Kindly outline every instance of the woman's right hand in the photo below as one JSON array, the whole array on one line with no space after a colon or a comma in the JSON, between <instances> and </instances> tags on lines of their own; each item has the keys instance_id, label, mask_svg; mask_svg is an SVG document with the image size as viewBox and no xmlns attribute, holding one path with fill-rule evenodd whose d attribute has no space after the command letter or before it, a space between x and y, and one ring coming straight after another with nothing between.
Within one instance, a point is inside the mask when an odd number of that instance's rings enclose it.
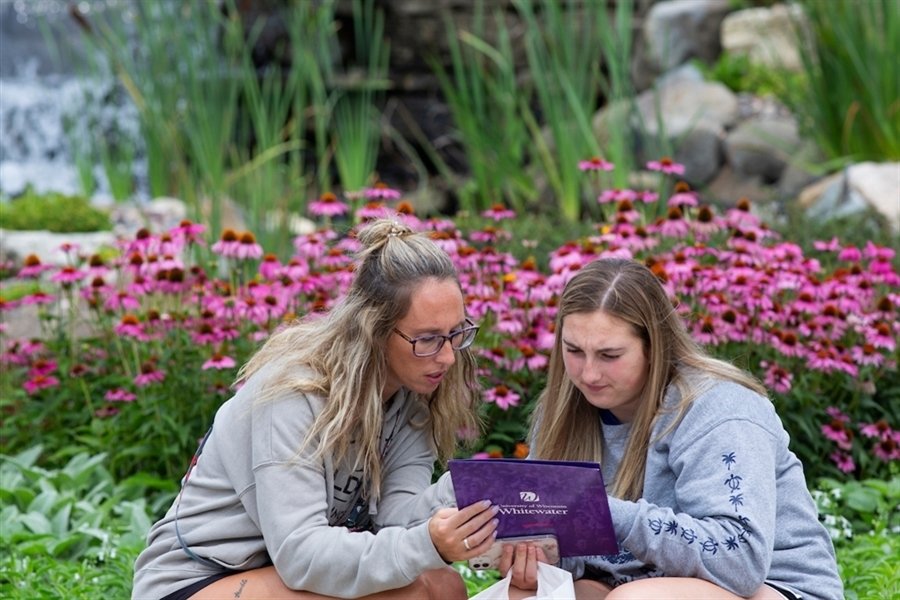
<instances>
[{"instance_id":1,"label":"woman's right hand","mask_svg":"<svg viewBox=\"0 0 900 600\"><path fill-rule=\"evenodd\" d=\"M441 508L429 519L428 528L433 544L443 559L448 563L472 558L488 551L496 536L496 531L499 521L495 516L499 508L491 505L490 500L483 500L461 509L453 508Z\"/></svg>"}]
</instances>

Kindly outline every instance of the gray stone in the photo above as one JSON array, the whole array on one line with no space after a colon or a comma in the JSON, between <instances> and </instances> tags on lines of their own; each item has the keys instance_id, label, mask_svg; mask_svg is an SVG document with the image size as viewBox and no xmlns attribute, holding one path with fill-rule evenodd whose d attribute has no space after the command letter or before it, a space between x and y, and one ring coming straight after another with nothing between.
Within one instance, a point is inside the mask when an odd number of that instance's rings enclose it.
<instances>
[{"instance_id":1,"label":"gray stone","mask_svg":"<svg viewBox=\"0 0 900 600\"><path fill-rule=\"evenodd\" d=\"M669 138L683 135L702 121L713 124L723 129L729 128L735 123L738 113L737 96L724 85L716 82L695 81L684 78L679 78L666 84L644 92L638 97L637 104L640 121L638 125L642 132L652 137L658 135L663 128Z\"/></svg>"},{"instance_id":2,"label":"gray stone","mask_svg":"<svg viewBox=\"0 0 900 600\"><path fill-rule=\"evenodd\" d=\"M796 71L802 68L802 62L799 51L796 30L804 22L802 9L799 4L790 5L777 4L771 7L757 7L737 11L726 16L721 25L721 44L723 51L731 54L748 56L752 62L765 66L781 67Z\"/></svg>"},{"instance_id":3,"label":"gray stone","mask_svg":"<svg viewBox=\"0 0 900 600\"><path fill-rule=\"evenodd\" d=\"M724 145L726 159L736 173L742 176L759 176L768 183L774 183L780 178L788 161L801 144L796 121L792 116L781 118L757 118L749 119L737 125L725 138Z\"/></svg>"},{"instance_id":4,"label":"gray stone","mask_svg":"<svg viewBox=\"0 0 900 600\"><path fill-rule=\"evenodd\" d=\"M54 233L47 231L17 231L0 229L0 256L17 263L30 254L36 254L43 263L62 266L68 263L66 253L60 249L64 243L76 245L78 254L88 256L97 252L103 247L115 247L116 235L112 232L68 233Z\"/></svg>"},{"instance_id":5,"label":"gray stone","mask_svg":"<svg viewBox=\"0 0 900 600\"><path fill-rule=\"evenodd\" d=\"M802 191L797 200L810 217L824 219L845 216L871 210L880 214L894 231L900 233L900 163L877 163L867 162L849 166L842 171L815 183Z\"/></svg>"},{"instance_id":6,"label":"gray stone","mask_svg":"<svg viewBox=\"0 0 900 600\"><path fill-rule=\"evenodd\" d=\"M667 0L653 5L647 15L644 25L644 37L648 51L648 58L664 72L683 63L692 58L697 58L710 63L716 59L720 52L720 25L725 17L732 9L728 2L717 0Z\"/></svg>"}]
</instances>

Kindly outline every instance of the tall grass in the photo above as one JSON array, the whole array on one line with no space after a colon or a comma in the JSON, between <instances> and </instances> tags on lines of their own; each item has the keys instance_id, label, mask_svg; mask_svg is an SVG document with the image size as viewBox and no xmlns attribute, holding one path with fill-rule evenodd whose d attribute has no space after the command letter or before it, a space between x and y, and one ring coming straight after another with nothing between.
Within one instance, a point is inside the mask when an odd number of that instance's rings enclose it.
<instances>
[{"instance_id":1,"label":"tall grass","mask_svg":"<svg viewBox=\"0 0 900 600\"><path fill-rule=\"evenodd\" d=\"M897 67L897 58L900 53L900 5L894 0L798 0L806 21L795 24L799 39L806 41L798 45L807 81L788 100L808 135L815 139L828 158L852 160L900 160L900 71Z\"/></svg>"},{"instance_id":2,"label":"tall grass","mask_svg":"<svg viewBox=\"0 0 900 600\"><path fill-rule=\"evenodd\" d=\"M355 54L356 66L349 69L335 98L333 124L334 135L333 142L334 158L341 186L345 192L358 192L371 183L376 164L381 133L381 107L383 103L384 91L389 85L387 75L390 53L389 44L384 38L384 14L380 8L376 8L373 0L353 0L353 11Z\"/></svg>"},{"instance_id":3,"label":"tall grass","mask_svg":"<svg viewBox=\"0 0 900 600\"><path fill-rule=\"evenodd\" d=\"M430 57L429 62L438 79L456 125L471 173L471 180L462 186L459 193L461 208L471 213L489 208L493 203L503 200L518 211L524 211L526 202L534 196L534 186L526 168L530 134L520 114L529 93L518 82L515 59L503 11L498 9L493 15L494 46L489 42L483 2L476 2L471 31L459 30L448 13L444 15L450 57L451 71L446 70L440 57Z\"/></svg>"}]
</instances>

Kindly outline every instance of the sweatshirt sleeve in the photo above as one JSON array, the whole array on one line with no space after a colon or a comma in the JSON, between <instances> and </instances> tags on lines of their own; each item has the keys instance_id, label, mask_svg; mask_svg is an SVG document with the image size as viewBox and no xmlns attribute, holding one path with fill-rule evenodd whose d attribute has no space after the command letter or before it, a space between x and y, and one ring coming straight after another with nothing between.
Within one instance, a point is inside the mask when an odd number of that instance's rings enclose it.
<instances>
[{"instance_id":1,"label":"sweatshirt sleeve","mask_svg":"<svg viewBox=\"0 0 900 600\"><path fill-rule=\"evenodd\" d=\"M634 503L614 498L609 499L614 524L622 545L639 560L654 565L669 576L699 577L711 581L740 596L751 596L762 585L769 570L773 552L776 498L775 466L776 462L775 440L772 434L755 420L737 417L713 424L704 431L683 422L670 449L670 465L676 475L675 494L679 510L652 504L642 499Z\"/></svg>"},{"instance_id":2,"label":"sweatshirt sleeve","mask_svg":"<svg viewBox=\"0 0 900 600\"><path fill-rule=\"evenodd\" d=\"M255 494L261 529L270 558L288 588L347 598L352 598L409 585L425 570L443 567L445 563L433 546L425 523L408 529L400 527L385 527L376 534L364 531L357 532L328 524L328 485L325 464L313 460L311 448L298 455L297 449L313 420L314 411L306 398L299 401L265 403L254 415L253 459L256 489L246 492Z\"/></svg>"},{"instance_id":3,"label":"sweatshirt sleeve","mask_svg":"<svg viewBox=\"0 0 900 600\"><path fill-rule=\"evenodd\" d=\"M431 484L435 466L436 455L432 441L432 430L429 422L422 413L428 409L421 406L416 409L419 413L404 417L408 423L399 433L386 456L381 496L376 513L372 515L376 530L390 525L407 527L427 521L436 510L442 507L455 505L455 499L448 475L435 484ZM423 422L424 426L411 426L409 422Z\"/></svg>"}]
</instances>

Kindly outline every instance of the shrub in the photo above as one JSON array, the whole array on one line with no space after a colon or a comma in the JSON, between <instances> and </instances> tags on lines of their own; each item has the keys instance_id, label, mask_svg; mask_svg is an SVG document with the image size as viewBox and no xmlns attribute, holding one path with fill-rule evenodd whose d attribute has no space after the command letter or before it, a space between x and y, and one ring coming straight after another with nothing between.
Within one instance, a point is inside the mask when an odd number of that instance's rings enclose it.
<instances>
[{"instance_id":1,"label":"shrub","mask_svg":"<svg viewBox=\"0 0 900 600\"><path fill-rule=\"evenodd\" d=\"M130 596L133 561L144 546L151 519L173 498L174 482L156 480L143 474L119 483L115 482L103 465L108 455L77 452L59 469L47 470L36 466L43 447L35 446L17 455L0 455L0 497L3 507L0 513L0 542L4 549L0 562L0 597L14 599L65 597L99 597L122 598Z\"/></svg>"},{"instance_id":2,"label":"shrub","mask_svg":"<svg viewBox=\"0 0 900 600\"><path fill-rule=\"evenodd\" d=\"M659 190L605 189L599 197L606 218L587 226L589 233L550 249L546 256L534 257L535 244L516 236L514 213L498 206L470 219L465 230L449 219L418 220L402 201L397 216L428 232L457 262L470 316L483 325L475 346L480 356L486 430L478 441L483 456L526 456L529 412L543 384L553 333L556 296L579 266L603 256L631 256L646 263L662 281L695 337L715 354L750 370L767 384L811 480L821 476L884 477L900 457L894 439L900 411L896 337L900 328L900 277L892 266L894 250L870 242L860 248L833 240L816 242L809 253L786 241L759 220L745 201L721 215L681 184L671 194L665 181ZM176 480L219 404L226 399L238 367L271 331L297 316L328 308L345 291L352 271L351 252L358 246L343 203L335 200L309 205L330 215L320 230L294 239L295 255L285 263L264 254L251 233L225 232L209 251L200 246L202 227L186 223L159 236L142 231L135 240L121 240L120 254L112 260L71 255L72 266L46 269L37 263L24 267L19 278L39 278L55 287L51 294L37 293L3 305L38 304L46 330L44 340L5 340L0 359L0 406L7 416L0 431L12 450L28 447L36 430L51 448L66 448L71 435L94 452L120 447L108 464L115 477L141 470ZM822 428L834 418L827 410L837 406L852 424L884 422L888 437L880 451L863 442L835 449L834 435ZM394 201L399 194L377 187L355 217L365 219L388 210L380 201ZM70 332L79 302L87 310L90 336L76 339ZM680 166L663 159L652 168L675 174Z\"/></svg>"},{"instance_id":3,"label":"shrub","mask_svg":"<svg viewBox=\"0 0 900 600\"><path fill-rule=\"evenodd\" d=\"M15 230L44 230L60 233L85 232L109 230L113 227L107 213L91 205L84 196L69 196L57 193L37 194L30 190L26 194L7 203L0 203L0 228Z\"/></svg>"}]
</instances>

